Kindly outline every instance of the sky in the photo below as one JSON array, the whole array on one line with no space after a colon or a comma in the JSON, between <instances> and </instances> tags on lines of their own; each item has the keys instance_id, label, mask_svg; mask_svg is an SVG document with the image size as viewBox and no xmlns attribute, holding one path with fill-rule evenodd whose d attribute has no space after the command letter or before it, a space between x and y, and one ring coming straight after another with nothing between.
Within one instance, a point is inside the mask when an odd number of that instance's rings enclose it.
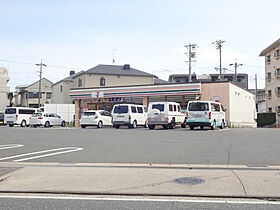
<instances>
[{"instance_id":1,"label":"sky","mask_svg":"<svg viewBox=\"0 0 280 210\"><path fill-rule=\"evenodd\" d=\"M154 74L167 81L170 74L177 74L188 73L187 57L184 53L188 50L183 46L190 43L198 45L196 62L192 65L192 71L198 74L218 73L214 68L219 66L219 55L212 42L219 39L226 40L222 49L222 67L234 70L229 64L234 62L243 63L242 67L238 68L238 73L249 73L249 87L254 88L254 75L258 74L258 87L263 89L265 80L264 67L264 58L259 56L260 52L269 45L280 38L279 16L280 0L233 0L229 1L221 0L198 0L194 1L186 0L86 0L8 0L0 0L1 9L0 16L0 67L8 67L10 74L10 80L9 84L12 90L16 85L27 85L39 80L38 66L34 65L42 60L48 66L43 69L43 76L51 81L56 82L68 76L70 70L80 71L89 69L99 64L112 64L113 56L117 65L130 64L131 67ZM17 61L25 64L7 62L2 60Z\"/></svg>"}]
</instances>

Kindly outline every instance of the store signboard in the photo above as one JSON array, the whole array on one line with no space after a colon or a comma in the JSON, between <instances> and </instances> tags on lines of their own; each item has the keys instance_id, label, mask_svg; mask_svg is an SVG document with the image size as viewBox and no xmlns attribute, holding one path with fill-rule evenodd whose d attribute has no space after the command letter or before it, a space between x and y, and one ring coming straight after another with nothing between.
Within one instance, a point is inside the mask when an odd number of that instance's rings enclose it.
<instances>
[{"instance_id":1,"label":"store signboard","mask_svg":"<svg viewBox=\"0 0 280 210\"><path fill-rule=\"evenodd\" d=\"M104 96L104 92L102 91L95 91L97 92L92 92L91 95L92 98L103 98Z\"/></svg>"}]
</instances>

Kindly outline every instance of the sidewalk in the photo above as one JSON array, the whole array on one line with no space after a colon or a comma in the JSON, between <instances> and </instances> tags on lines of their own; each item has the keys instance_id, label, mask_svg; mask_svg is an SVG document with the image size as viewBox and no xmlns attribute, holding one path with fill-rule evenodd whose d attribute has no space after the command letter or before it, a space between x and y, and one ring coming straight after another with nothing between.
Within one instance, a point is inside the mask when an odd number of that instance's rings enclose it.
<instances>
[{"instance_id":1,"label":"sidewalk","mask_svg":"<svg viewBox=\"0 0 280 210\"><path fill-rule=\"evenodd\" d=\"M250 169L242 166L232 166L233 169L223 166L197 166L187 167L180 165L169 166L171 165L156 165L154 168L144 164L135 165L131 164L80 164L69 165L43 164L21 163L0 163L0 167L15 167L19 170L0 176L0 192L27 192L34 193L38 192L43 193L61 193L125 195L158 195L181 196L196 196L200 197L205 196L216 197L247 197L252 198L256 197L265 198L280 198L280 172L279 167L263 168ZM199 180L203 183L184 183L179 184L175 180L179 178L187 178L188 181L194 177L193 181Z\"/></svg>"}]
</instances>

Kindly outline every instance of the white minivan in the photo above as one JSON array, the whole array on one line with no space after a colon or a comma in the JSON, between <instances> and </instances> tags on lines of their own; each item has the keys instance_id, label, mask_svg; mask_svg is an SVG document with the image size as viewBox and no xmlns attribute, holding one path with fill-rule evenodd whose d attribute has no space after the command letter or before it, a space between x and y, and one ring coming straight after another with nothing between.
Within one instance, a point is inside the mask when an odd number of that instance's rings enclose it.
<instances>
[{"instance_id":1,"label":"white minivan","mask_svg":"<svg viewBox=\"0 0 280 210\"><path fill-rule=\"evenodd\" d=\"M15 125L19 125L22 127L29 126L29 118L35 113L40 112L40 110L35 108L19 107L7 107L5 111L5 115L4 118L5 124L10 125L8 126L12 127Z\"/></svg>"},{"instance_id":2,"label":"white minivan","mask_svg":"<svg viewBox=\"0 0 280 210\"><path fill-rule=\"evenodd\" d=\"M135 128L138 126L142 126L147 127L147 114L144 106L143 105L129 104L115 104L112 111L112 116L113 120L112 120L114 129L115 128L119 128L121 126L127 126L130 128Z\"/></svg>"},{"instance_id":3,"label":"white minivan","mask_svg":"<svg viewBox=\"0 0 280 210\"><path fill-rule=\"evenodd\" d=\"M150 104L149 102L148 113L148 125L149 129L154 129L156 125L160 125L165 129L169 129L167 128L174 129L177 124L181 125L182 128L186 127L186 117L184 113L182 112L180 104L175 102L151 102Z\"/></svg>"},{"instance_id":4,"label":"white minivan","mask_svg":"<svg viewBox=\"0 0 280 210\"><path fill-rule=\"evenodd\" d=\"M191 101L188 103L186 115L187 120L186 124L190 127L191 130L199 126L201 130L205 127L209 127L213 130L217 127L224 128L226 124L225 114L225 110L221 103L217 102L209 101Z\"/></svg>"}]
</instances>

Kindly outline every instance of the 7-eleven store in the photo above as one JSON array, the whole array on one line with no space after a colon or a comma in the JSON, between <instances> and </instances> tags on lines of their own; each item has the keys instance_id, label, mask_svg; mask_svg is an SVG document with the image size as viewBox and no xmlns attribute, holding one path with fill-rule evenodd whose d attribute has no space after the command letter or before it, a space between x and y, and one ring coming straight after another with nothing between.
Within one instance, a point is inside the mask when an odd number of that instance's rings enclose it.
<instances>
[{"instance_id":1,"label":"7-eleven store","mask_svg":"<svg viewBox=\"0 0 280 210\"><path fill-rule=\"evenodd\" d=\"M110 112L114 104L121 103L130 103L143 104L144 106L148 106L149 102L160 101L172 101L177 102L181 104L182 108L186 108L187 102L193 100L201 95L201 83L190 83L188 84L182 84L148 85L119 87L97 88L71 89L70 93L70 97L75 103L75 116L79 116L75 118L75 126L79 128L79 121L82 111L87 110L104 109Z\"/></svg>"}]
</instances>

